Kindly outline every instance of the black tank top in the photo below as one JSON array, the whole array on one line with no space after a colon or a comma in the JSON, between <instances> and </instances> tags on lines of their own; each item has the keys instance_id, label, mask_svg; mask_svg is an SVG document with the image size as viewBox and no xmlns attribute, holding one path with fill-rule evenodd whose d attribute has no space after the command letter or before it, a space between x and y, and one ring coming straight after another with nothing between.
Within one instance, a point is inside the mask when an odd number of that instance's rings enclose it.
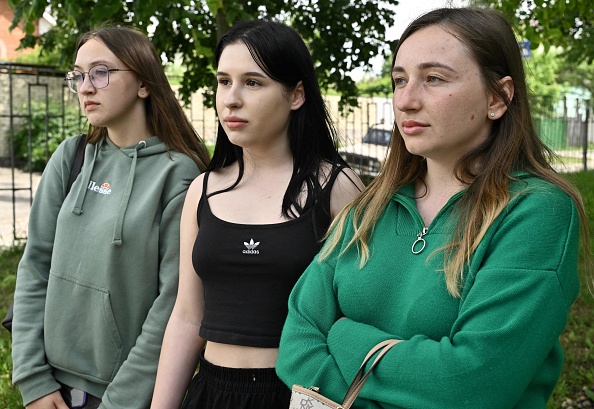
<instances>
[{"instance_id":1,"label":"black tank top","mask_svg":"<svg viewBox=\"0 0 594 409\"><path fill-rule=\"evenodd\" d=\"M288 311L287 302L293 286L321 248L321 240L331 222L330 209L330 195L333 184L342 167L333 172L313 206L298 218L276 224L250 225L231 223L220 219L212 214L206 195L209 172L205 173L203 191L198 207L199 232L194 244L192 257L193 265L203 284L205 305L200 335L204 340L229 344L268 348L278 348L282 328Z\"/></svg>"}]
</instances>

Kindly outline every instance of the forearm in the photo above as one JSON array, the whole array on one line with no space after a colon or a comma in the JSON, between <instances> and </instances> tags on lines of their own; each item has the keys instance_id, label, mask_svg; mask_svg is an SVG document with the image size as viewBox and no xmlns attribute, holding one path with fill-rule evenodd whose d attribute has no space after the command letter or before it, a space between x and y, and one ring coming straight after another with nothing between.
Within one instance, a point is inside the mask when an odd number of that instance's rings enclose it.
<instances>
[{"instance_id":1,"label":"forearm","mask_svg":"<svg viewBox=\"0 0 594 409\"><path fill-rule=\"evenodd\" d=\"M498 289L498 284L487 275L482 283L476 283L475 290L483 293L470 295L450 336L431 338L419 333L397 345L387 354L368 380L358 399L381 402L386 407L409 407L416 403L420 407L462 408L467 407L495 408L500 407L513 407L533 379L535 367L542 371L553 371L555 366L553 349L563 325L565 312L558 287L553 280L548 280L549 287L545 289L545 273L527 272L531 285L527 285L516 271L515 278L519 284L512 284L504 276L500 284L508 289L505 297ZM382 330L368 324L346 319L338 321L332 328L328 336L328 348L343 373L353 372L357 367L364 352L380 338L398 338L397 334L389 329ZM541 286L542 295L538 304L527 301L535 297L527 295L525 289ZM487 298L486 292L498 293L497 297ZM533 313L542 310L542 315Z\"/></svg>"},{"instance_id":2,"label":"forearm","mask_svg":"<svg viewBox=\"0 0 594 409\"><path fill-rule=\"evenodd\" d=\"M172 314L166 329L158 367L157 376L151 407L155 409L176 409L180 407L189 383L196 368L199 356L205 343L198 335L198 327Z\"/></svg>"}]
</instances>

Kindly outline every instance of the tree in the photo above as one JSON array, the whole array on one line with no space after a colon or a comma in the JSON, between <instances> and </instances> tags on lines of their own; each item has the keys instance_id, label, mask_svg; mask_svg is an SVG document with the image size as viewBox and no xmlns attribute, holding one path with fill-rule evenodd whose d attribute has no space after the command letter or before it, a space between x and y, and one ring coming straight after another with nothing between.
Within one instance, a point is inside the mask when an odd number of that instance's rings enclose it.
<instances>
[{"instance_id":1,"label":"tree","mask_svg":"<svg viewBox=\"0 0 594 409\"><path fill-rule=\"evenodd\" d=\"M11 28L22 22L26 33L21 43L21 49L40 45L43 50L59 50L62 56L61 66L68 67L72 64L76 39L78 35L106 21L116 24L129 24L149 33L156 48L169 63L179 56L183 59L186 71L182 81L181 95L187 100L194 90L207 89L206 93L211 95L214 84L213 54L217 41L233 22L256 18L266 18L284 22L295 28L302 36L312 52L322 89L333 89L342 95L341 104L356 105L357 86L348 73L355 68L365 66L372 57L389 52L388 45L385 40L386 28L394 23L394 6L398 5L398 0L180 0L176 1L164 0L8 0L15 13ZM42 36L34 36L35 23L48 7L58 24Z\"/></svg>"},{"instance_id":2,"label":"tree","mask_svg":"<svg viewBox=\"0 0 594 409\"><path fill-rule=\"evenodd\" d=\"M530 57L524 60L524 64L528 88L530 93L529 96L533 117L549 117L553 115L556 105L560 98L562 93L567 87L560 79L562 59L560 56L560 49L550 49L547 53L542 48L533 51Z\"/></svg>"},{"instance_id":3,"label":"tree","mask_svg":"<svg viewBox=\"0 0 594 409\"><path fill-rule=\"evenodd\" d=\"M553 46L562 48L566 53L565 57L569 60L578 61L586 61L590 63L594 60L594 3L590 0L474 0L473 4L485 4L500 10L513 21L522 35L531 42L531 48L536 49L542 44L546 50Z\"/></svg>"},{"instance_id":4,"label":"tree","mask_svg":"<svg viewBox=\"0 0 594 409\"><path fill-rule=\"evenodd\" d=\"M594 63L585 61L579 62L566 60L562 60L560 69L559 80L574 87L578 88L586 92L587 97L589 97L591 106L594 106L594 86Z\"/></svg>"}]
</instances>

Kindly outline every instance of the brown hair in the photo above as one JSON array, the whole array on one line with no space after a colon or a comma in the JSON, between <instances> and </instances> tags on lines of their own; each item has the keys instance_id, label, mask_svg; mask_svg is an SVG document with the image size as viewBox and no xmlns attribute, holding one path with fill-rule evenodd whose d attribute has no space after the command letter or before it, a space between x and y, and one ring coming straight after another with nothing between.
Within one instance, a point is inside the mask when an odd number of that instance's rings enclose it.
<instances>
[{"instance_id":1,"label":"brown hair","mask_svg":"<svg viewBox=\"0 0 594 409\"><path fill-rule=\"evenodd\" d=\"M487 90L497 94L507 105L507 112L494 122L488 139L459 160L455 168L455 176L468 187L456 206L459 218L450 241L445 247L444 269L448 291L453 295L458 296L465 266L491 224L510 201L509 185L513 172L522 170L542 178L558 186L574 200L581 219L585 253L587 260L591 260L586 213L580 194L573 186L555 172L550 163L555 154L541 142L534 128L530 111L525 74L520 51L512 27L503 15L495 10L475 8L443 8L429 12L413 21L402 34L394 54L394 61L402 43L415 32L423 28L436 25L458 38L466 47L471 57L479 67ZM369 185L361 195L341 212L334 222L327 246L322 251L322 258L328 257L336 246L343 232L349 212L353 210L354 234L347 246L357 245L361 256L361 267L365 264L370 255L368 243L376 223L389 201L398 189L415 181L423 181L427 166L422 157L410 154L406 148L398 128L394 126L390 149L385 166L379 176ZM500 85L499 80L508 75L513 79L514 93L511 101Z\"/></svg>"},{"instance_id":2,"label":"brown hair","mask_svg":"<svg viewBox=\"0 0 594 409\"><path fill-rule=\"evenodd\" d=\"M173 149L189 156L195 161L201 171L205 170L209 162L209 154L202 140L190 123L170 86L159 58L153 45L146 35L139 30L131 27L109 27L105 26L88 32L79 37L76 48L76 52L88 41L92 39L100 41L137 75L140 80L146 84L150 91L150 95L145 100L145 105L147 124L151 132L163 140L168 149ZM88 143L97 143L105 133L105 128L89 125Z\"/></svg>"}]
</instances>

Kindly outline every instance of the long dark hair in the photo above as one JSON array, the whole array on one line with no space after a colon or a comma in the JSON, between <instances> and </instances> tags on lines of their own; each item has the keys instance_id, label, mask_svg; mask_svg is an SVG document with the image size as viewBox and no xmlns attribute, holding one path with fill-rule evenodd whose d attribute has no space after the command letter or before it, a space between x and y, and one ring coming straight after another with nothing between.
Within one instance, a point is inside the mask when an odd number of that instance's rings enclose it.
<instances>
[{"instance_id":1,"label":"long dark hair","mask_svg":"<svg viewBox=\"0 0 594 409\"><path fill-rule=\"evenodd\" d=\"M147 124L152 134L160 137L169 149L173 149L189 156L195 161L201 171L205 170L209 162L209 154L202 140L190 123L170 86L159 58L153 45L146 35L135 28L127 27L104 26L81 35L77 41L76 52L87 42L92 39L98 40L112 52L148 86L150 94L145 100L145 107ZM87 139L88 143L97 143L106 132L105 127L95 127L90 125Z\"/></svg>"},{"instance_id":2,"label":"long dark hair","mask_svg":"<svg viewBox=\"0 0 594 409\"><path fill-rule=\"evenodd\" d=\"M293 29L282 23L260 20L254 20L235 24L220 40L215 51L215 60L217 67L222 53L226 46L240 42L246 45L258 66L271 78L281 84L287 92L292 91L301 80L305 95L305 103L291 114L288 132L289 144L293 157L293 173L282 203L282 214L289 218L296 218L310 207L321 190L319 172L323 161L330 162L334 167L338 164L346 165L337 152L337 135L321 94L310 53L299 34ZM213 157L208 169L215 169L227 166L237 161L239 168L238 178L233 185L210 195L232 190L242 179L244 168L243 152L242 148L231 143L219 121L217 138ZM308 188L306 201L301 203L298 199L304 185Z\"/></svg>"}]
</instances>

